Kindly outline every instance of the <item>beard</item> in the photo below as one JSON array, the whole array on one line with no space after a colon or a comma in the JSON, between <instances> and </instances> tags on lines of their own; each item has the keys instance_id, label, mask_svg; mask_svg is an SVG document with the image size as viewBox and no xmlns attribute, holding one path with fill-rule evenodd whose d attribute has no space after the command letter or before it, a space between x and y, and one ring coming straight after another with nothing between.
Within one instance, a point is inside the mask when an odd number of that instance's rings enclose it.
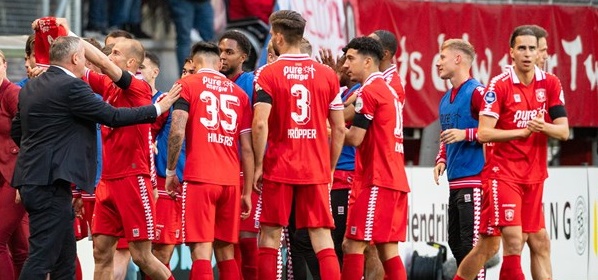
<instances>
[{"instance_id":1,"label":"beard","mask_svg":"<svg viewBox=\"0 0 598 280\"><path fill-rule=\"evenodd\" d=\"M221 67L220 73L224 74L225 76L229 76L231 74L235 72L236 67L232 67L231 65L228 65L226 69L222 69Z\"/></svg>"}]
</instances>

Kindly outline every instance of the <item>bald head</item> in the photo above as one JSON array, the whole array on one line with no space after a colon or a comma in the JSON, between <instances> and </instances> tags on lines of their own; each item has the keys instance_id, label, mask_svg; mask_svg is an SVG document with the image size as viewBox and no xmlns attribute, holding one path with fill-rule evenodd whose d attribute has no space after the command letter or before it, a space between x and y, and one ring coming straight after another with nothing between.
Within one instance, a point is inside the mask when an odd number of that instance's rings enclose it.
<instances>
[{"instance_id":1,"label":"bald head","mask_svg":"<svg viewBox=\"0 0 598 280\"><path fill-rule=\"evenodd\" d=\"M142 63L145 57L145 49L139 41L132 39L123 39L114 45L111 54L111 60L121 68L134 72L138 70Z\"/></svg>"}]
</instances>

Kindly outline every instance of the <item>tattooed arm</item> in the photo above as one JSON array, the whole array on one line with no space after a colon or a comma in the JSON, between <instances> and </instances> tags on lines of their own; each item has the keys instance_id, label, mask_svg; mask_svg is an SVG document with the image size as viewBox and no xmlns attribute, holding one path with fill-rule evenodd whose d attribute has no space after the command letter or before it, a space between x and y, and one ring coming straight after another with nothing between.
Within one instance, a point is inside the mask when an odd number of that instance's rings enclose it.
<instances>
[{"instance_id":1,"label":"tattooed arm","mask_svg":"<svg viewBox=\"0 0 598 280\"><path fill-rule=\"evenodd\" d=\"M174 191L180 192L180 189L178 185L179 181L176 175L176 167L177 163L185 136L185 129L188 118L188 111L176 109L172 113L171 128L168 139L166 182L166 191L173 196L175 195Z\"/></svg>"}]
</instances>

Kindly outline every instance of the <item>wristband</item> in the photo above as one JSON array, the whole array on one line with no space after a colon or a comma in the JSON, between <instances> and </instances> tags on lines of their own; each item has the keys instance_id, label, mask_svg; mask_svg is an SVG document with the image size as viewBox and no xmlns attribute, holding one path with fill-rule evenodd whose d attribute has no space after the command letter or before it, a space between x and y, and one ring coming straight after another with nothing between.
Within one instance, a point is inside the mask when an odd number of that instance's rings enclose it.
<instances>
[{"instance_id":1,"label":"wristband","mask_svg":"<svg viewBox=\"0 0 598 280\"><path fill-rule=\"evenodd\" d=\"M176 171L174 170L166 169L166 175L167 177L174 176L176 175Z\"/></svg>"}]
</instances>

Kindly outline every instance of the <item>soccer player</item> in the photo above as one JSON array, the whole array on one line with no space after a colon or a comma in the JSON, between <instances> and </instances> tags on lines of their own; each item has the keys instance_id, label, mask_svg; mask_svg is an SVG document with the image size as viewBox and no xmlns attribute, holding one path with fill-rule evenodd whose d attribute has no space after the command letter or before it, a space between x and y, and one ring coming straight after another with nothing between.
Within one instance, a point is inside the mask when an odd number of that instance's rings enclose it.
<instances>
[{"instance_id":1,"label":"soccer player","mask_svg":"<svg viewBox=\"0 0 598 280\"><path fill-rule=\"evenodd\" d=\"M479 106L482 100L483 85L470 76L470 70L475 54L474 48L469 42L459 39L449 39L443 43L440 49L440 56L436 64L440 78L451 81L453 88L448 90L442 98L439 107L439 118L441 123L440 146L434 169L434 179L437 185L440 176L447 170L450 192L449 201L448 242L458 266L477 241L479 225L474 225L474 221L479 221L481 204L481 173L484 162L483 147L481 143L477 142L477 134ZM477 277L485 280L483 269Z\"/></svg>"},{"instance_id":2,"label":"soccer player","mask_svg":"<svg viewBox=\"0 0 598 280\"><path fill-rule=\"evenodd\" d=\"M344 66L352 80L359 82L363 85L358 91L353 122L351 127L345 138L345 144L358 147L355 162L355 177L352 191L357 193L355 202L349 209L346 237L343 247L344 257L342 279L361 279L363 274L364 252L370 241L376 245L387 279L406 279L406 272L398 252L398 241L405 241L407 218L407 197L409 190L404 165L401 118L402 108L400 97L394 89L387 84L379 70L379 65L384 55L382 45L373 38L360 37L351 40L345 48L346 60Z\"/></svg>"},{"instance_id":3,"label":"soccer player","mask_svg":"<svg viewBox=\"0 0 598 280\"><path fill-rule=\"evenodd\" d=\"M552 279L551 255L550 257L551 249L550 238L545 227L536 233L532 233L530 234L524 233L523 237L530 249L531 273L533 279ZM535 64L542 70L546 70L546 60L548 59L547 44L547 38L548 34L545 29L537 25L528 25L538 39L538 54Z\"/></svg>"},{"instance_id":4,"label":"soccer player","mask_svg":"<svg viewBox=\"0 0 598 280\"><path fill-rule=\"evenodd\" d=\"M142 124L133 126L116 128L102 127L104 155L103 162L102 179L96 190L96 201L92 228L94 243L94 257L96 265L94 277L101 279L112 277L114 249L119 237L124 236L129 243L129 249L134 262L149 276L155 279L166 279L172 276L170 272L151 252L151 240L155 239L154 224L154 202L152 186L150 179L150 124ZM104 74L99 74L88 70L85 77L94 91L102 95L105 101L117 107L130 107L151 104L151 87L144 81L132 76L139 68L144 59L144 48L137 40L124 39L115 44L110 55L106 57L102 52L84 41L86 58L101 69Z\"/></svg>"},{"instance_id":5,"label":"soccer player","mask_svg":"<svg viewBox=\"0 0 598 280\"><path fill-rule=\"evenodd\" d=\"M152 252L168 269L175 245L182 244L182 197L176 195L172 196L167 193L165 189L165 185L167 156L167 144L171 123L171 110L163 114L151 125L152 133L152 139L155 139L154 162L150 168L154 168L157 194L155 228L156 236L152 243L153 247ZM155 85L157 76L160 74L160 59L152 52L146 51L144 60L140 70L144 78L148 83L152 90L152 102L156 103L166 96L166 94L158 90ZM176 170L177 174L181 179L185 161L184 150L178 159Z\"/></svg>"},{"instance_id":6,"label":"soccer player","mask_svg":"<svg viewBox=\"0 0 598 280\"><path fill-rule=\"evenodd\" d=\"M195 69L191 58L189 57L185 59L185 62L181 71L181 78L183 78L187 76L188 75L193 74L195 73Z\"/></svg>"},{"instance_id":7,"label":"soccer player","mask_svg":"<svg viewBox=\"0 0 598 280\"><path fill-rule=\"evenodd\" d=\"M548 58L548 51L547 39L548 35L547 31L543 28L537 25L530 25L529 28L533 31L535 35L538 39L538 56L536 61L536 65L542 70L546 70L546 62Z\"/></svg>"},{"instance_id":8,"label":"soccer player","mask_svg":"<svg viewBox=\"0 0 598 280\"><path fill-rule=\"evenodd\" d=\"M250 104L252 104L253 92L253 84L254 76L253 72L243 72L243 63L247 60L251 50L251 45L247 37L240 32L235 30L229 30L220 37L218 45L222 64L221 73L234 82L247 94ZM252 209L249 218L240 220L239 244L235 245L235 258L240 268L243 279L248 280L257 279L257 263L258 255L257 238L259 230L259 222L255 214L259 197L257 192L251 192ZM240 182L245 181L242 173Z\"/></svg>"},{"instance_id":9,"label":"soccer player","mask_svg":"<svg viewBox=\"0 0 598 280\"><path fill-rule=\"evenodd\" d=\"M519 26L513 32L510 39L510 53L514 66L492 79L485 92L479 117L478 138L480 142L495 142L491 155L487 157L484 170L488 169L488 182L484 191L480 235L478 243L461 263L454 279L473 279L485 262L497 252L502 238L503 242L503 261L500 273L500 279L524 279L520 259L524 239L523 234L534 234L540 232L545 226L542 205L543 184L547 176L547 139L551 137L564 141L569 137L569 130L560 80L554 75L541 71L535 64L538 54L538 39L529 27Z\"/></svg>"},{"instance_id":10,"label":"soccer player","mask_svg":"<svg viewBox=\"0 0 598 280\"><path fill-rule=\"evenodd\" d=\"M267 50L267 64L270 64L277 60L280 53L277 52L274 48L272 44L272 43L271 39L268 43Z\"/></svg>"},{"instance_id":11,"label":"soccer player","mask_svg":"<svg viewBox=\"0 0 598 280\"><path fill-rule=\"evenodd\" d=\"M384 56L380 62L379 68L385 80L395 91L398 94L401 107L401 113L398 117L400 118L401 132L402 130L403 109L405 104L405 97L404 88L396 66L393 61L398 45L396 37L393 33L387 30L377 30L367 36L376 40L382 44ZM384 269L378 255L379 255L376 249L376 246L371 245L367 247L365 252L366 264L365 268L366 278L371 278L378 279L382 277ZM357 194L356 192L351 192L349 205L352 205ZM400 141L403 141L402 137Z\"/></svg>"},{"instance_id":12,"label":"soccer player","mask_svg":"<svg viewBox=\"0 0 598 280\"><path fill-rule=\"evenodd\" d=\"M296 224L297 228L307 228L320 265L320 274L323 279L338 279L340 272L330 231L334 224L330 210L330 198L328 186L331 182L332 174L340 153L344 133L343 108L339 93L338 79L332 69L313 60L308 56L300 53L300 45L306 22L298 12L287 10L279 10L270 16L272 43L273 49L281 54L278 60L259 69L256 75L255 88L257 96L254 107L253 132L253 139L256 162L255 183L257 187L261 186L263 207L260 219L259 262L258 274L260 279L270 280L276 278L276 263L282 227L287 226L293 200L295 204ZM331 127L331 141L328 140L326 122L327 117Z\"/></svg>"},{"instance_id":13,"label":"soccer player","mask_svg":"<svg viewBox=\"0 0 598 280\"><path fill-rule=\"evenodd\" d=\"M238 242L239 232L239 216L247 218L251 209L251 196L254 167L253 154L251 143L251 106L247 94L218 71L221 67L219 47L211 43L199 42L192 47L192 58L197 72L178 81L182 88L181 97L175 105L172 115L172 125L168 142L168 161L166 173L166 190L171 191L177 189L178 179L174 170L184 138L186 139L186 163L184 172L183 197L183 241L190 246L192 260L191 279L211 279L212 275L211 259L213 246L218 264L221 279L240 279L240 275L234 256L233 244ZM244 181L243 194L239 195L239 177L241 164L243 165ZM238 161L240 148L242 161Z\"/></svg>"}]
</instances>

